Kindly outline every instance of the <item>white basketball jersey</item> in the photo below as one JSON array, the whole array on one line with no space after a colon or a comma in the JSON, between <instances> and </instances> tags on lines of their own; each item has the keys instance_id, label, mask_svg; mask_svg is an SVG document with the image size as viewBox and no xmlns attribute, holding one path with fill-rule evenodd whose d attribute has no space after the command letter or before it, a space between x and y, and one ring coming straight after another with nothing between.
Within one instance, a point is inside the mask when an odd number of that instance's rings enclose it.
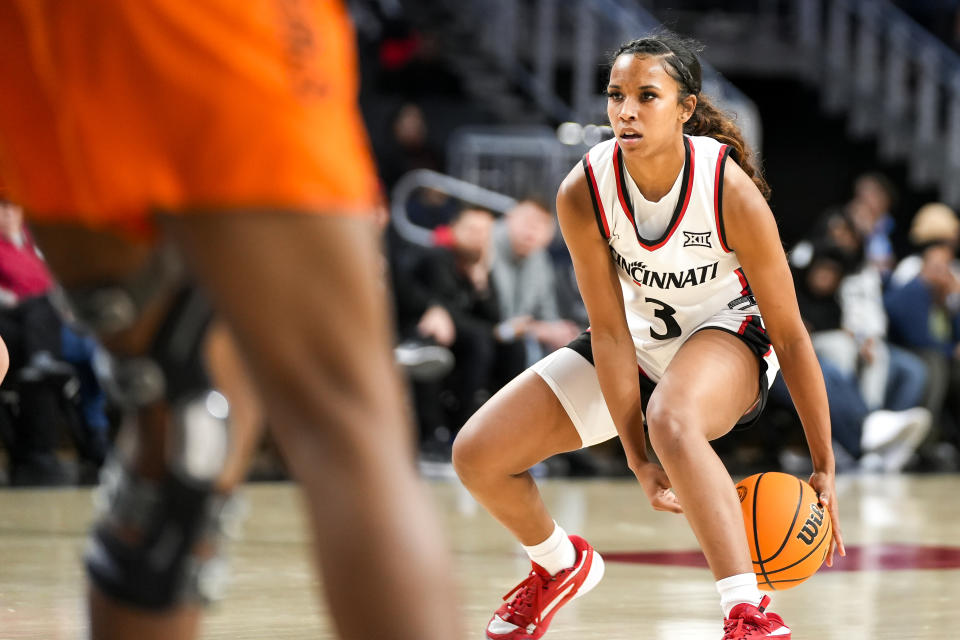
<instances>
[{"instance_id":1,"label":"white basketball jersey","mask_svg":"<svg viewBox=\"0 0 960 640\"><path fill-rule=\"evenodd\" d=\"M628 325L633 338L641 371L654 382L658 381L682 343L700 328L717 328L743 336L747 341L761 339L769 345L756 302L735 254L727 246L723 232L722 193L724 166L730 147L708 137L684 136L685 160L678 197L666 228L658 238L644 238L638 228L633 201L639 191L627 171L616 138L607 140L591 148L582 161L600 231L607 240L620 279ZM771 347L764 353L760 350L767 365L767 379L771 384L779 367ZM673 203L660 201L666 207Z\"/></svg>"}]
</instances>

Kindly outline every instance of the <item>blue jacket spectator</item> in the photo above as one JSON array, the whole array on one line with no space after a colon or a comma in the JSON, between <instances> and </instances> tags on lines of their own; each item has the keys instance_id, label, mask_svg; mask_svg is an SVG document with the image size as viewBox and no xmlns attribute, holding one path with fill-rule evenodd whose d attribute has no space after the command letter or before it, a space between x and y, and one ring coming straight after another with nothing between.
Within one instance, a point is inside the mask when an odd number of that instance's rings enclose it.
<instances>
[{"instance_id":1,"label":"blue jacket spectator","mask_svg":"<svg viewBox=\"0 0 960 640\"><path fill-rule=\"evenodd\" d=\"M933 290L922 276L918 276L905 285L891 288L886 294L884 300L890 323L891 337L898 343L914 349L933 349L941 352L946 356L951 356L960 337L960 314L936 304Z\"/></svg>"}]
</instances>

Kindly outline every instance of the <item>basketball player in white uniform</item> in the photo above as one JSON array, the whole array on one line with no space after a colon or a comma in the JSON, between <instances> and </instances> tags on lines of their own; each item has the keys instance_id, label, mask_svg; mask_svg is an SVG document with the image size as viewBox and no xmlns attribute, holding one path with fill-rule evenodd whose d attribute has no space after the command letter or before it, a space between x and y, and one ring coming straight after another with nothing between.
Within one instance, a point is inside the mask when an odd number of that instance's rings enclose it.
<instances>
[{"instance_id":1,"label":"basketball player in white uniform","mask_svg":"<svg viewBox=\"0 0 960 640\"><path fill-rule=\"evenodd\" d=\"M804 426L815 470L809 481L833 517L834 535L826 563L832 564L834 547L843 553L834 485L834 463L824 382L798 310L790 274L774 220L764 198L769 193L735 125L700 95L701 75L695 45L672 34L659 34L624 44L614 57L608 87L608 115L616 137L592 148L564 180L557 197L558 214L591 322L590 331L524 372L492 398L464 427L454 445L454 465L461 479L476 498L519 539L534 564L528 577L507 595L485 630L489 640L528 640L542 637L560 606L592 589L603 575L603 560L583 538L568 535L547 513L528 468L550 456L620 436L630 465L654 509L685 514L714 573L724 615L723 640L790 639L790 630L758 590L734 484L708 442L756 419L780 365ZM648 460L645 427L660 464Z\"/></svg>"}]
</instances>

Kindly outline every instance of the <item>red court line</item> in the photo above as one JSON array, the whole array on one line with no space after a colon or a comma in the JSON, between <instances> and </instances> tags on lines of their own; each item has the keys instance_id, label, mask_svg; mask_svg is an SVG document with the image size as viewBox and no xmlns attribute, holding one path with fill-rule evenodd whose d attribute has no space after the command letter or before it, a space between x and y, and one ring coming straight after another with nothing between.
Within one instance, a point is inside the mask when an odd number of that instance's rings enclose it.
<instances>
[{"instance_id":1,"label":"red court line","mask_svg":"<svg viewBox=\"0 0 960 640\"><path fill-rule=\"evenodd\" d=\"M910 570L933 569L960 569L960 547L930 546L903 544L880 544L864 546L848 546L846 557L835 556L834 567L823 566L821 570L830 571ZM667 566L707 567L707 562L700 550L633 552L605 552L601 550L601 555L606 562L613 562Z\"/></svg>"}]
</instances>

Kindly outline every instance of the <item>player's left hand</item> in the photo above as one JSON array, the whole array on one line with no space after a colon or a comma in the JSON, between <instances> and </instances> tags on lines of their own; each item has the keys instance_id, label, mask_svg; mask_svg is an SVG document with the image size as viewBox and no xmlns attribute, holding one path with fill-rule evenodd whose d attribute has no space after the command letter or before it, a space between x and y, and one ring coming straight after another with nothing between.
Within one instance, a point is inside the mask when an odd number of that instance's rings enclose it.
<instances>
[{"instance_id":1,"label":"player's left hand","mask_svg":"<svg viewBox=\"0 0 960 640\"><path fill-rule=\"evenodd\" d=\"M827 566L833 566L835 549L841 557L846 555L840 526L838 502L836 495L834 474L820 471L813 473L809 480L810 486L816 491L820 504L827 508L832 524L833 538L826 559Z\"/></svg>"}]
</instances>

